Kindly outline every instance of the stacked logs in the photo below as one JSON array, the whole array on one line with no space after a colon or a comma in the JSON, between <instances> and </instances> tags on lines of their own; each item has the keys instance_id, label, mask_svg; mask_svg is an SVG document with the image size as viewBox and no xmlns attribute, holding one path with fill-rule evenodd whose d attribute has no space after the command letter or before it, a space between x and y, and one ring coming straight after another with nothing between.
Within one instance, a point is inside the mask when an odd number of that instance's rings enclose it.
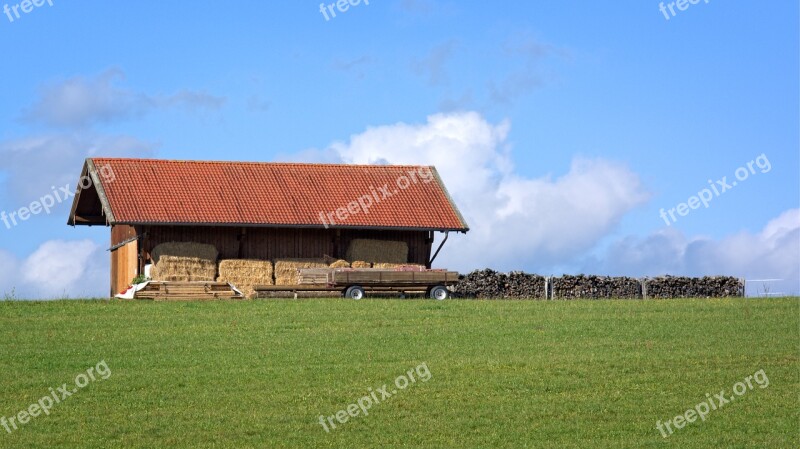
<instances>
[{"instance_id":1,"label":"stacked logs","mask_svg":"<svg viewBox=\"0 0 800 449\"><path fill-rule=\"evenodd\" d=\"M565 275L558 278L553 278L552 291L552 296L557 299L585 298L594 299L610 298L635 299L642 297L642 291L640 283L638 279L627 277L617 277L597 276L591 275L587 276L581 275L574 276L570 275Z\"/></svg>"},{"instance_id":2,"label":"stacked logs","mask_svg":"<svg viewBox=\"0 0 800 449\"><path fill-rule=\"evenodd\" d=\"M506 278L503 298L528 298L545 299L546 296L545 291L546 284L545 277L534 274L528 274L518 271L509 273Z\"/></svg>"},{"instance_id":3,"label":"stacked logs","mask_svg":"<svg viewBox=\"0 0 800 449\"><path fill-rule=\"evenodd\" d=\"M665 276L646 280L646 296L649 298L669 298L692 297L724 297L743 296L744 286L741 280L733 277L719 276L697 278Z\"/></svg>"},{"instance_id":4,"label":"stacked logs","mask_svg":"<svg viewBox=\"0 0 800 449\"><path fill-rule=\"evenodd\" d=\"M712 277L694 278L669 276L642 280L629 277L616 277L585 275L566 275L548 278L539 275L520 272L502 273L488 268L483 270L476 270L462 277L452 290L456 297L491 299L517 298L538 299L569 299L578 298L601 299L608 298L627 299L658 298L699 297L722 297L743 296L744 286L739 279L732 277Z\"/></svg>"},{"instance_id":5,"label":"stacked logs","mask_svg":"<svg viewBox=\"0 0 800 449\"><path fill-rule=\"evenodd\" d=\"M477 298L496 299L504 297L505 286L507 275L495 271L487 268L483 270L477 270L470 273L465 276L460 276L460 280L455 286L453 291L457 296Z\"/></svg>"}]
</instances>

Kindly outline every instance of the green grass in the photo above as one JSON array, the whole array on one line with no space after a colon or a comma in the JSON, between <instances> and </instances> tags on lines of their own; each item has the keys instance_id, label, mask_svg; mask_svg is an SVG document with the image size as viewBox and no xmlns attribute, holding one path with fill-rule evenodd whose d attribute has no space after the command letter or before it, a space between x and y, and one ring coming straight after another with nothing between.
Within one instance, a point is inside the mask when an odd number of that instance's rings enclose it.
<instances>
[{"instance_id":1,"label":"green grass","mask_svg":"<svg viewBox=\"0 0 800 449\"><path fill-rule=\"evenodd\" d=\"M0 427L0 448L91 447L184 447L188 448L301 447L398 447L513 448L538 447L749 447L792 448L800 446L799 366L800 346L800 299L794 298L759 299L638 301L521 301L325 300L170 303L102 301L0 302L0 416L11 417L65 382L73 386L75 376L104 359L113 373L107 380L98 380L10 434ZM664 440L655 427L656 420L668 420L723 389L730 395L733 384L764 368L770 386L756 388ZM424 362L432 378L414 384L327 434L317 420L320 415L330 415Z\"/></svg>"}]
</instances>

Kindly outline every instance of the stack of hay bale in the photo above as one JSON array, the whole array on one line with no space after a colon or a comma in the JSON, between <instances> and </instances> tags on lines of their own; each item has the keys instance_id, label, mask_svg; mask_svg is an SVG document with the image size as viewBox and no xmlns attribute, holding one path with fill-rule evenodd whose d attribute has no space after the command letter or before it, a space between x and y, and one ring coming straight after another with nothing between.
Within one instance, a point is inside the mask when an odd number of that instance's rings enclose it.
<instances>
[{"instance_id":1,"label":"stack of hay bale","mask_svg":"<svg viewBox=\"0 0 800 449\"><path fill-rule=\"evenodd\" d=\"M151 271L151 279L159 281L187 282L196 281L215 281L217 269L216 262L219 253L213 245L188 242L169 242L157 245L151 252L151 257L153 264Z\"/></svg>"},{"instance_id":2,"label":"stack of hay bale","mask_svg":"<svg viewBox=\"0 0 800 449\"><path fill-rule=\"evenodd\" d=\"M346 253L346 259L350 261L364 261L373 263L406 264L408 260L408 255L409 251L407 243L400 241L388 241L368 239L354 239L350 243Z\"/></svg>"},{"instance_id":3,"label":"stack of hay bale","mask_svg":"<svg viewBox=\"0 0 800 449\"><path fill-rule=\"evenodd\" d=\"M273 272L273 266L272 261L256 260L226 259L219 262L219 275L216 281L231 283L244 294L245 297L250 298L256 294L252 287L255 285L274 285Z\"/></svg>"}]
</instances>

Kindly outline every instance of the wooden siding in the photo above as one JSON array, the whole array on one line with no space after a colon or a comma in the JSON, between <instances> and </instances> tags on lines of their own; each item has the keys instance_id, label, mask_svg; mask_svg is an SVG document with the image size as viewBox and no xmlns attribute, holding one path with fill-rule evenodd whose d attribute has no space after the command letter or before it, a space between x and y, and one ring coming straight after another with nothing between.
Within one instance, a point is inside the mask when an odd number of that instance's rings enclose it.
<instances>
[{"instance_id":1,"label":"wooden siding","mask_svg":"<svg viewBox=\"0 0 800 449\"><path fill-rule=\"evenodd\" d=\"M128 243L123 246L111 251L111 295L112 297L130 285L131 280L139 273L138 242L135 240ZM116 245L129 238L135 237L137 235L134 227L125 225L112 226L111 235L111 246Z\"/></svg>"}]
</instances>

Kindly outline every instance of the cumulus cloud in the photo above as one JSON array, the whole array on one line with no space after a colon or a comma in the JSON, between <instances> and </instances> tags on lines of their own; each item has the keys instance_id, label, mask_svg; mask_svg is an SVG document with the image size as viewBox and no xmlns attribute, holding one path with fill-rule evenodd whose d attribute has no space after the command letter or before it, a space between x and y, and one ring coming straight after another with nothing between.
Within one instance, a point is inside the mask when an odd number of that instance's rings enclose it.
<instances>
[{"instance_id":1,"label":"cumulus cloud","mask_svg":"<svg viewBox=\"0 0 800 449\"><path fill-rule=\"evenodd\" d=\"M800 275L800 209L789 210L765 225L764 229L756 233L743 232L720 239L697 236L688 237L670 227L644 236L626 236L614 242L599 255L592 256L602 241L610 236L627 213L646 202L650 196L637 174L620 163L604 159L574 158L567 173L528 177L520 175L514 166L508 141L510 122L489 123L478 113L433 114L422 124L401 123L374 127L321 150L312 149L301 153L301 160L369 164L434 164L471 229L467 235L452 235L436 263L463 272L486 266L502 270L522 270L547 274L566 272L615 275L652 276L667 274L696 276L725 274L749 278L781 278L789 281L783 291L797 294Z\"/></svg>"},{"instance_id":2,"label":"cumulus cloud","mask_svg":"<svg viewBox=\"0 0 800 449\"><path fill-rule=\"evenodd\" d=\"M0 249L0 299L4 299L7 297L12 297L16 295L13 282L16 278L17 268L16 258L10 252Z\"/></svg>"},{"instance_id":3,"label":"cumulus cloud","mask_svg":"<svg viewBox=\"0 0 800 449\"><path fill-rule=\"evenodd\" d=\"M152 95L117 86L118 82L124 79L124 73L117 69L110 69L93 78L78 76L42 88L39 99L30 107L23 111L22 119L54 126L83 127L97 123L110 122L142 116L155 109L174 108L178 107L190 110L219 110L227 99L202 92L187 90L182 90L170 95Z\"/></svg>"},{"instance_id":4,"label":"cumulus cloud","mask_svg":"<svg viewBox=\"0 0 800 449\"><path fill-rule=\"evenodd\" d=\"M529 178L519 175L514 168L507 139L510 123L491 124L476 112L431 115L425 124L412 125L403 123L372 128L350 138L349 142L338 142L321 151L311 150L304 155L326 155L329 160L333 154L346 163L430 164L435 166L471 228L467 236L454 236L440 263L463 270L486 266L504 269L540 267L571 260L594 246L598 240L610 232L627 212L646 201L649 197L637 175L621 164L601 159L575 159L569 171L561 176L546 175L539 178Z\"/></svg>"},{"instance_id":5,"label":"cumulus cloud","mask_svg":"<svg viewBox=\"0 0 800 449\"><path fill-rule=\"evenodd\" d=\"M156 147L153 143L144 142L129 136L103 136L70 134L60 135L34 136L0 143L0 173L4 174L4 190L12 202L20 205L38 198L51 192L53 186L57 188L69 184L73 190L78 179L84 158L94 156L117 157L147 157L152 155Z\"/></svg>"},{"instance_id":6,"label":"cumulus cloud","mask_svg":"<svg viewBox=\"0 0 800 449\"><path fill-rule=\"evenodd\" d=\"M35 251L21 262L8 252L0 250L0 292L4 297L12 295L16 298L47 299L69 297L108 297L108 253L98 244L90 240L65 241L61 240L51 240L43 243Z\"/></svg>"},{"instance_id":7,"label":"cumulus cloud","mask_svg":"<svg viewBox=\"0 0 800 449\"><path fill-rule=\"evenodd\" d=\"M752 233L743 231L718 240L705 237L688 237L671 227L642 238L631 236L614 243L601 259L588 264L586 268L605 273L637 276L646 275L651 276L667 274L696 276L725 274L752 279L784 279L796 294L800 271L800 209L791 209L768 222L760 232Z\"/></svg>"}]
</instances>

